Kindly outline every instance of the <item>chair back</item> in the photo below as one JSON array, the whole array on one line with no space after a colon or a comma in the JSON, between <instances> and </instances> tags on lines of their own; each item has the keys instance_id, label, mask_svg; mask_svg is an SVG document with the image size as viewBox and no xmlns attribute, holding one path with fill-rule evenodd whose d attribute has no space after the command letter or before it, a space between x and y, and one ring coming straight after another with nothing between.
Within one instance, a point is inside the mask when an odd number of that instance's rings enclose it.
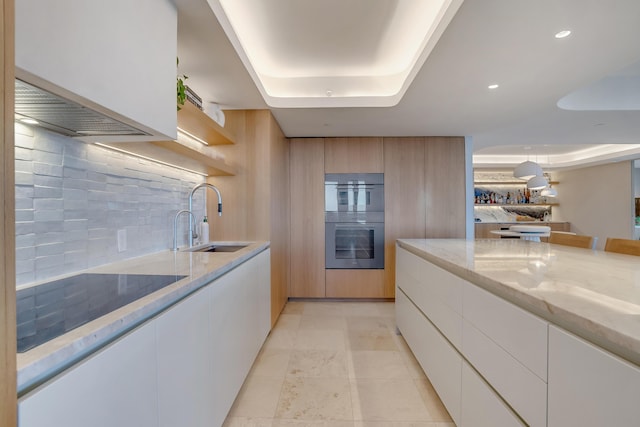
<instances>
[{"instance_id":1,"label":"chair back","mask_svg":"<svg viewBox=\"0 0 640 427\"><path fill-rule=\"evenodd\" d=\"M579 235L560 232L551 231L548 241L549 243L575 247L582 248L593 249L595 245L595 241L594 237L585 235Z\"/></svg>"},{"instance_id":2,"label":"chair back","mask_svg":"<svg viewBox=\"0 0 640 427\"><path fill-rule=\"evenodd\" d=\"M640 240L636 240L615 238L607 238L605 246L605 251L618 253L632 255L640 256Z\"/></svg>"}]
</instances>

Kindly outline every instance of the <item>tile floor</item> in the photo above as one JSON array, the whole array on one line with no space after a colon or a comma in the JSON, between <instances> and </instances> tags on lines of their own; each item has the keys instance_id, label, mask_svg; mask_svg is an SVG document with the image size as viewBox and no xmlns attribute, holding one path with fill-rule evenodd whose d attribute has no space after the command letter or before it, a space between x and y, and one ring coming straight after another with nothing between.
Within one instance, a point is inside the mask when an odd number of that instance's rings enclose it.
<instances>
[{"instance_id":1,"label":"tile floor","mask_svg":"<svg viewBox=\"0 0 640 427\"><path fill-rule=\"evenodd\" d=\"M450 417L401 336L395 335L394 302L322 302L290 301L267 339L250 372L223 427L455 427Z\"/></svg>"}]
</instances>

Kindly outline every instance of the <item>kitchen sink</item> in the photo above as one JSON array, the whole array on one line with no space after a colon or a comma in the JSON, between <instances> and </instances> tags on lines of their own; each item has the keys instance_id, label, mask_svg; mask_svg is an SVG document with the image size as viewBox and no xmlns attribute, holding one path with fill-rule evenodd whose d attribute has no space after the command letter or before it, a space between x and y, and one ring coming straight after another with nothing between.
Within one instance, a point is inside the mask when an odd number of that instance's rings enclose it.
<instances>
[{"instance_id":1,"label":"kitchen sink","mask_svg":"<svg viewBox=\"0 0 640 427\"><path fill-rule=\"evenodd\" d=\"M214 244L209 244L202 246L198 246L193 248L187 249L187 251L194 252L235 252L247 247L250 244L220 244L212 243Z\"/></svg>"}]
</instances>

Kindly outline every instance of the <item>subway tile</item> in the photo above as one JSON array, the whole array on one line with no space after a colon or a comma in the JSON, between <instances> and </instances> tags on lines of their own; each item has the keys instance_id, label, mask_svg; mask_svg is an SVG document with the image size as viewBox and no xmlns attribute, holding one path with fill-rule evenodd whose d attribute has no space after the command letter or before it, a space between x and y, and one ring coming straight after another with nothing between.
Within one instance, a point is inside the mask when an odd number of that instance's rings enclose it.
<instances>
[{"instance_id":1,"label":"subway tile","mask_svg":"<svg viewBox=\"0 0 640 427\"><path fill-rule=\"evenodd\" d=\"M37 234L41 234L49 232L60 232L64 230L63 225L63 221L61 220L59 221L37 221L33 224L35 224L35 228L34 232Z\"/></svg>"},{"instance_id":2,"label":"subway tile","mask_svg":"<svg viewBox=\"0 0 640 427\"><path fill-rule=\"evenodd\" d=\"M58 265L62 265L64 262L64 254L56 254L56 255L37 257L35 258L35 262L36 270L40 270L46 268L53 267Z\"/></svg>"},{"instance_id":3,"label":"subway tile","mask_svg":"<svg viewBox=\"0 0 640 427\"><path fill-rule=\"evenodd\" d=\"M18 185L22 185L27 186L34 185L34 176L32 173L28 172L16 172L15 175L15 184Z\"/></svg>"},{"instance_id":4,"label":"subway tile","mask_svg":"<svg viewBox=\"0 0 640 427\"><path fill-rule=\"evenodd\" d=\"M33 162L33 173L40 175L44 175L58 177L62 177L62 166L60 165L49 164L47 163Z\"/></svg>"},{"instance_id":5,"label":"subway tile","mask_svg":"<svg viewBox=\"0 0 640 427\"><path fill-rule=\"evenodd\" d=\"M35 199L33 202L34 209L39 210L62 210L64 207L63 199L59 198L53 199L46 199L42 198L40 199Z\"/></svg>"},{"instance_id":6,"label":"subway tile","mask_svg":"<svg viewBox=\"0 0 640 427\"><path fill-rule=\"evenodd\" d=\"M32 149L34 148L34 141L33 134L32 132L27 134L19 133L17 131L14 137L14 142L15 146L23 148ZM16 126L16 131L18 130Z\"/></svg>"},{"instance_id":7,"label":"subway tile","mask_svg":"<svg viewBox=\"0 0 640 427\"><path fill-rule=\"evenodd\" d=\"M25 160L32 161L33 159L33 151L32 149L24 148L16 146L15 149L14 153L15 159L20 160Z\"/></svg>"},{"instance_id":8,"label":"subway tile","mask_svg":"<svg viewBox=\"0 0 640 427\"><path fill-rule=\"evenodd\" d=\"M64 212L63 210L54 210L34 209L34 218L36 223L41 222L46 222L61 221L63 220ZM60 223L60 228L62 226Z\"/></svg>"},{"instance_id":9,"label":"subway tile","mask_svg":"<svg viewBox=\"0 0 640 427\"><path fill-rule=\"evenodd\" d=\"M48 187L56 188L61 190L63 181L61 177L56 177L41 175L33 175L33 181L35 186Z\"/></svg>"},{"instance_id":10,"label":"subway tile","mask_svg":"<svg viewBox=\"0 0 640 427\"><path fill-rule=\"evenodd\" d=\"M32 156L34 161L39 162L46 163L54 165L62 165L63 157L61 154L56 154L37 150L33 150Z\"/></svg>"},{"instance_id":11,"label":"subway tile","mask_svg":"<svg viewBox=\"0 0 640 427\"><path fill-rule=\"evenodd\" d=\"M33 162L29 161L16 159L14 165L15 163L15 171L18 172L22 172L33 173L34 171L34 167Z\"/></svg>"},{"instance_id":12,"label":"subway tile","mask_svg":"<svg viewBox=\"0 0 640 427\"><path fill-rule=\"evenodd\" d=\"M33 259L30 259L26 260L16 260L16 274L20 274L27 273L35 271L35 260Z\"/></svg>"},{"instance_id":13,"label":"subway tile","mask_svg":"<svg viewBox=\"0 0 640 427\"><path fill-rule=\"evenodd\" d=\"M16 235L16 248L20 248L34 246L36 241L36 235L34 234L28 234L24 235Z\"/></svg>"},{"instance_id":14,"label":"subway tile","mask_svg":"<svg viewBox=\"0 0 640 427\"><path fill-rule=\"evenodd\" d=\"M77 169L64 166L63 169L63 177L67 178L86 179L87 177L87 171L84 169Z\"/></svg>"},{"instance_id":15,"label":"subway tile","mask_svg":"<svg viewBox=\"0 0 640 427\"><path fill-rule=\"evenodd\" d=\"M16 222L24 222L33 221L34 219L34 213L33 209L16 209L15 214L15 218Z\"/></svg>"},{"instance_id":16,"label":"subway tile","mask_svg":"<svg viewBox=\"0 0 640 427\"><path fill-rule=\"evenodd\" d=\"M43 244L36 246L36 258L41 257L64 254L64 244L60 243L52 243L48 244Z\"/></svg>"},{"instance_id":17,"label":"subway tile","mask_svg":"<svg viewBox=\"0 0 640 427\"><path fill-rule=\"evenodd\" d=\"M74 220L65 220L63 226L63 230L66 232L80 230L87 230L88 226L89 220L85 219L78 219Z\"/></svg>"},{"instance_id":18,"label":"subway tile","mask_svg":"<svg viewBox=\"0 0 640 427\"><path fill-rule=\"evenodd\" d=\"M16 222L15 225L16 236L22 235L26 235L31 234L35 232L36 228L33 221L28 221L24 222Z\"/></svg>"},{"instance_id":19,"label":"subway tile","mask_svg":"<svg viewBox=\"0 0 640 427\"><path fill-rule=\"evenodd\" d=\"M63 196L64 200L88 200L88 191L79 189L75 189L65 188L63 190Z\"/></svg>"},{"instance_id":20,"label":"subway tile","mask_svg":"<svg viewBox=\"0 0 640 427\"><path fill-rule=\"evenodd\" d=\"M35 248L34 246L30 246L28 247L23 247L21 248L17 247L15 253L16 261L24 261L33 260L35 257Z\"/></svg>"},{"instance_id":21,"label":"subway tile","mask_svg":"<svg viewBox=\"0 0 640 427\"><path fill-rule=\"evenodd\" d=\"M34 188L34 197L39 198L63 198L63 192L62 188L46 187L39 186L35 185Z\"/></svg>"},{"instance_id":22,"label":"subway tile","mask_svg":"<svg viewBox=\"0 0 640 427\"><path fill-rule=\"evenodd\" d=\"M65 237L65 233L60 231L52 232L39 233L35 237L34 245L41 245L53 243L59 243L64 242Z\"/></svg>"},{"instance_id":23,"label":"subway tile","mask_svg":"<svg viewBox=\"0 0 640 427\"><path fill-rule=\"evenodd\" d=\"M38 151L59 154L63 154L64 145L60 143L59 139L56 134L51 134L51 136L47 137L43 135L38 135L35 139L33 148Z\"/></svg>"},{"instance_id":24,"label":"subway tile","mask_svg":"<svg viewBox=\"0 0 640 427\"><path fill-rule=\"evenodd\" d=\"M87 190L89 187L89 181L85 179L80 179L68 178L64 180L63 185L64 188L69 188Z\"/></svg>"}]
</instances>

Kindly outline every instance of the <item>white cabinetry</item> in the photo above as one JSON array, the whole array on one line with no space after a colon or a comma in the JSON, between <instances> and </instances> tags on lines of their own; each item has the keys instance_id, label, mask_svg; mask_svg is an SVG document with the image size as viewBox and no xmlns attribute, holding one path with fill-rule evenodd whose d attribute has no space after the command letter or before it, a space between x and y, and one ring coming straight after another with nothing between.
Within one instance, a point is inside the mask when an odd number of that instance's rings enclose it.
<instances>
[{"instance_id":1,"label":"white cabinetry","mask_svg":"<svg viewBox=\"0 0 640 427\"><path fill-rule=\"evenodd\" d=\"M193 427L221 426L270 328L270 251L266 250L227 273L87 359L21 398L19 404L19 427L65 426L70 427L103 427L122 426L157 427L183 425Z\"/></svg>"},{"instance_id":2,"label":"white cabinetry","mask_svg":"<svg viewBox=\"0 0 640 427\"><path fill-rule=\"evenodd\" d=\"M206 287L181 302L163 314L155 321L157 326L158 399L159 427L171 427L179 425L192 426L207 426L214 417L214 408L211 404L215 379L213 372L212 356L214 349L212 338L211 315L210 311L212 288ZM214 286L218 285L218 279Z\"/></svg>"},{"instance_id":3,"label":"white cabinetry","mask_svg":"<svg viewBox=\"0 0 640 427\"><path fill-rule=\"evenodd\" d=\"M549 332L549 410L548 423L549 427L562 427L572 425L586 427L614 426L618 427L637 426L640 421L640 369L595 346L552 325Z\"/></svg>"},{"instance_id":4,"label":"white cabinetry","mask_svg":"<svg viewBox=\"0 0 640 427\"><path fill-rule=\"evenodd\" d=\"M405 250L397 247L397 269L396 318L398 327L458 426L502 426L521 425L546 426L547 386L547 323L525 311L432 264Z\"/></svg>"},{"instance_id":5,"label":"white cabinetry","mask_svg":"<svg viewBox=\"0 0 640 427\"><path fill-rule=\"evenodd\" d=\"M32 392L19 402L18 414L20 427L31 427L58 426L73 427L154 426L158 425L157 391L156 339L155 325L148 323L123 337L61 375L45 386Z\"/></svg>"},{"instance_id":6,"label":"white cabinetry","mask_svg":"<svg viewBox=\"0 0 640 427\"><path fill-rule=\"evenodd\" d=\"M525 425L496 394L482 378L465 361L462 368L462 400L463 402L460 426L493 427L521 427Z\"/></svg>"},{"instance_id":7,"label":"white cabinetry","mask_svg":"<svg viewBox=\"0 0 640 427\"><path fill-rule=\"evenodd\" d=\"M176 139L176 97L175 93L177 42L177 9L171 0L137 0L133 2L126 0L94 1L78 0L21 0L16 2L15 60L17 77L81 103L95 103L103 113L114 112L133 121L133 125L154 134L154 139Z\"/></svg>"}]
</instances>

